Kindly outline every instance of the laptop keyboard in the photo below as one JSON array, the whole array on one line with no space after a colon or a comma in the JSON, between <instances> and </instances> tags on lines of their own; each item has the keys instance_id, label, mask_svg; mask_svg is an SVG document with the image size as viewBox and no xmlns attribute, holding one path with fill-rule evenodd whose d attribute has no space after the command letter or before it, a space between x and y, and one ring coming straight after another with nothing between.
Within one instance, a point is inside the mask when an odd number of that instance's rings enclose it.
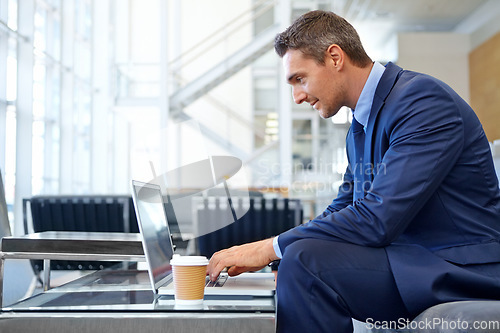
<instances>
[{"instance_id":1,"label":"laptop keyboard","mask_svg":"<svg viewBox=\"0 0 500 333\"><path fill-rule=\"evenodd\" d=\"M206 280L207 280L205 287L221 287L224 285L228 278L228 273L226 272L221 272L218 277L217 280L213 281L210 280L208 276L207 276Z\"/></svg>"}]
</instances>

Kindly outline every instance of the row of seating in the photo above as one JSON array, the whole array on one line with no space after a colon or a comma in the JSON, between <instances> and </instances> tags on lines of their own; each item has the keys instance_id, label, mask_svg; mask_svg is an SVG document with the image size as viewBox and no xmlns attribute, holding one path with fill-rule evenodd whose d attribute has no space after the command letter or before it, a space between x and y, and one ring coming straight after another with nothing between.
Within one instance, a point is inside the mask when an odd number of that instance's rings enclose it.
<instances>
[{"instance_id":1,"label":"row of seating","mask_svg":"<svg viewBox=\"0 0 500 333\"><path fill-rule=\"evenodd\" d=\"M289 199L278 199L250 198L248 203L247 212L240 218L236 221L216 231L202 235L197 238L198 253L208 257L220 249L268 238L279 234L300 224L303 218L303 211L299 200ZM216 198L211 206L208 199L203 199L200 206L195 206L196 221L206 220L213 221L219 221L228 216L229 207L225 205L221 206L221 200L227 200ZM237 203L237 208L244 205L237 200L233 200Z\"/></svg>"},{"instance_id":2,"label":"row of seating","mask_svg":"<svg viewBox=\"0 0 500 333\"><path fill-rule=\"evenodd\" d=\"M56 231L106 232L139 232L132 201L131 196L113 196L37 196L23 200L24 225L25 233L33 232ZM51 264L51 270L90 270L101 269L114 266L118 262L88 261L69 261L53 260ZM31 261L37 276L43 269L43 264L41 260Z\"/></svg>"},{"instance_id":3,"label":"row of seating","mask_svg":"<svg viewBox=\"0 0 500 333\"><path fill-rule=\"evenodd\" d=\"M137 221L131 197L126 195L94 196L36 196L23 200L24 222L25 232L62 231L112 232L139 232ZM220 229L196 238L198 253L209 257L215 252L223 248L273 236L297 225L302 221L302 208L299 200L281 199L268 199L261 197L249 199L248 211L240 219ZM90 270L101 269L114 266L117 262L69 261L55 261L51 262L51 270ZM204 199L204 205L194 205L196 220L207 219L218 220L227 213L227 208L220 204L225 198L214 198L215 206L208 205L209 199ZM183 241L179 231L177 220L169 218L170 229L175 236L173 241L177 247L184 247ZM43 270L42 261L33 261L33 267L37 275ZM171 205L165 205L167 215L171 215ZM239 202L236 197L234 201Z\"/></svg>"}]
</instances>

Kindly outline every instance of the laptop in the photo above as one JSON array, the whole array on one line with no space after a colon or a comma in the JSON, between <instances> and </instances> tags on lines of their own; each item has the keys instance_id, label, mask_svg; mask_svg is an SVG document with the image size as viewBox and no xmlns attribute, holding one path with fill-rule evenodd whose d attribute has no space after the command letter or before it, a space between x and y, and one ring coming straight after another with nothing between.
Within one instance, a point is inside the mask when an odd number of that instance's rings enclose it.
<instances>
[{"instance_id":1,"label":"laptop","mask_svg":"<svg viewBox=\"0 0 500 333\"><path fill-rule=\"evenodd\" d=\"M174 295L172 269L170 261L174 253L174 247L168 223L160 187L158 185L132 180L132 195L140 232L142 236L142 241L149 275L153 292L159 295ZM216 283L210 283L207 278L207 284L205 288L205 295L228 296L272 296L275 292L274 273L246 273L233 277L228 277L227 274L221 274L221 279Z\"/></svg>"}]
</instances>

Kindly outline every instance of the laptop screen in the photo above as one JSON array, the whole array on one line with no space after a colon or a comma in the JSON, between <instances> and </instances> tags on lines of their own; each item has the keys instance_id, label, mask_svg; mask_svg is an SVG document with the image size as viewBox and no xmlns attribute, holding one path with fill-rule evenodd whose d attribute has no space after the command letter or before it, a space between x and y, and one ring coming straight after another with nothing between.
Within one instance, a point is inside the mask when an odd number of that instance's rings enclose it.
<instances>
[{"instance_id":1,"label":"laptop screen","mask_svg":"<svg viewBox=\"0 0 500 333\"><path fill-rule=\"evenodd\" d=\"M134 204L139 226L143 239L143 246L148 265L149 274L153 286L156 291L165 282L164 279L170 276L172 269L170 264L170 260L173 255L173 248L164 208L161 191L158 185L144 183L136 181L132 181Z\"/></svg>"}]
</instances>

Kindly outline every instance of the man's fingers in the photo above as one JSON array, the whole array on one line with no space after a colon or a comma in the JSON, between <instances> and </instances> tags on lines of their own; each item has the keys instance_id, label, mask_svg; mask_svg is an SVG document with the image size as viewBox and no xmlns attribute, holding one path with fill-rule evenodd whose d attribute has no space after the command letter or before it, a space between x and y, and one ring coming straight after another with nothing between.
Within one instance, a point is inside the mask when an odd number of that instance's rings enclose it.
<instances>
[{"instance_id":1,"label":"man's fingers","mask_svg":"<svg viewBox=\"0 0 500 333\"><path fill-rule=\"evenodd\" d=\"M230 266L232 266L228 264L228 258L227 253L225 256L223 252L227 252L227 250L223 250L215 253L210 260L210 261L207 267L207 274L208 274L211 281L215 281L219 275L221 271Z\"/></svg>"},{"instance_id":2,"label":"man's fingers","mask_svg":"<svg viewBox=\"0 0 500 333\"><path fill-rule=\"evenodd\" d=\"M254 271L266 266L271 261L277 258L273 250L272 239L265 240L233 247L216 252L212 257L207 268L207 274L209 274L211 280L214 281L218 277L220 272L226 267L230 267L228 274L232 276L240 274L247 271Z\"/></svg>"}]
</instances>

